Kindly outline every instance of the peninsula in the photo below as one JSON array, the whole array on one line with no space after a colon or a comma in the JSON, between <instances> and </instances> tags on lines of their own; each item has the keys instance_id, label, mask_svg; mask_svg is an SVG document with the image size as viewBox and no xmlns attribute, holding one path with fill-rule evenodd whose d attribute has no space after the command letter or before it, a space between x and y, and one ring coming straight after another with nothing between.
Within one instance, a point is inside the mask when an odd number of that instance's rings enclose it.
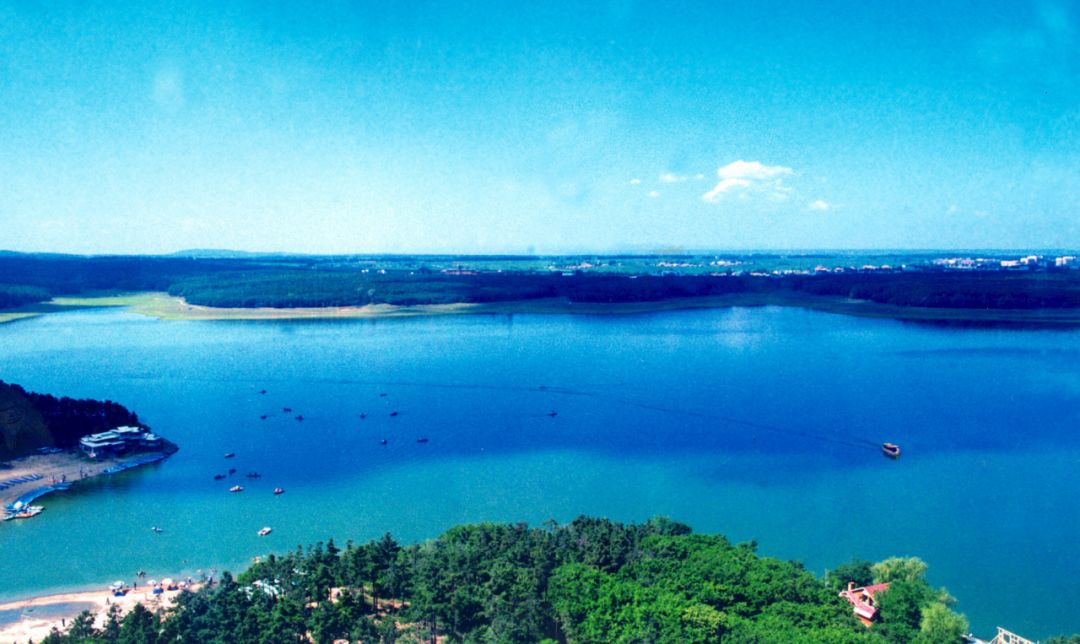
<instances>
[{"instance_id":1,"label":"peninsula","mask_svg":"<svg viewBox=\"0 0 1080 644\"><path fill-rule=\"evenodd\" d=\"M78 482L97 476L114 474L166 458L177 450L177 446L152 432L138 420L138 416L121 405L111 401L79 400L29 392L19 386L0 382L0 515L2 519L30 518L43 509L31 503L46 494L66 490Z\"/></svg>"}]
</instances>

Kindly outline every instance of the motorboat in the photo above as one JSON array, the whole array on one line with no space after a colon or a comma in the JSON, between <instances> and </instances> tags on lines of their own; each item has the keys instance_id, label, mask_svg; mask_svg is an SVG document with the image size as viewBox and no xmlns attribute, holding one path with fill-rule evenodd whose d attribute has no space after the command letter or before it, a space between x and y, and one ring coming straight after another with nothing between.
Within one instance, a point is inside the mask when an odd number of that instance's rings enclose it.
<instances>
[{"instance_id":1,"label":"motorboat","mask_svg":"<svg viewBox=\"0 0 1080 644\"><path fill-rule=\"evenodd\" d=\"M882 443L882 451L884 455L890 458L895 459L899 458L901 452L900 447L896 444L888 442Z\"/></svg>"},{"instance_id":2,"label":"motorboat","mask_svg":"<svg viewBox=\"0 0 1080 644\"><path fill-rule=\"evenodd\" d=\"M282 495L285 491L282 487L277 487L273 490L273 494L278 495Z\"/></svg>"},{"instance_id":3,"label":"motorboat","mask_svg":"<svg viewBox=\"0 0 1080 644\"><path fill-rule=\"evenodd\" d=\"M272 532L272 528L270 527L264 527L257 532L260 537L265 536L266 536Z\"/></svg>"},{"instance_id":4,"label":"motorboat","mask_svg":"<svg viewBox=\"0 0 1080 644\"><path fill-rule=\"evenodd\" d=\"M238 485L234 485L228 490L233 493L239 492L241 492L245 489L242 486Z\"/></svg>"}]
</instances>

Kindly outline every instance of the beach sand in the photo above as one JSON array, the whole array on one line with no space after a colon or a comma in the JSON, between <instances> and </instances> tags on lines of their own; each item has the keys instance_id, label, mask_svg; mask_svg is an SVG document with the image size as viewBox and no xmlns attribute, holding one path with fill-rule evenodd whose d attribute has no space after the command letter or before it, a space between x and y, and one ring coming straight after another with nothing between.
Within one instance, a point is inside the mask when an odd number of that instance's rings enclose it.
<instances>
[{"instance_id":1,"label":"beach sand","mask_svg":"<svg viewBox=\"0 0 1080 644\"><path fill-rule=\"evenodd\" d=\"M99 458L92 461L73 449L53 454L37 454L6 462L7 467L0 468L0 483L38 473L41 478L15 484L0 491L0 509L26 493L49 485L55 482L65 481L71 483L101 475L105 469L136 458L146 456L148 452L135 453L124 457Z\"/></svg>"},{"instance_id":2,"label":"beach sand","mask_svg":"<svg viewBox=\"0 0 1080 644\"><path fill-rule=\"evenodd\" d=\"M71 604L75 605L70 615L59 615L41 619L30 614L16 622L0 626L0 644L18 643L23 644L32 640L37 642L45 638L54 627L62 631L86 605L92 605L91 612L95 615L97 628L103 627L110 604L117 604L124 615L137 604L142 604L152 612L171 606L180 591L167 591L155 596L150 585L128 592L124 597L113 597L109 589L64 593L9 602L0 604L0 612L30 609L61 604ZM194 591L200 588L202 584L193 584L190 588Z\"/></svg>"}]
</instances>

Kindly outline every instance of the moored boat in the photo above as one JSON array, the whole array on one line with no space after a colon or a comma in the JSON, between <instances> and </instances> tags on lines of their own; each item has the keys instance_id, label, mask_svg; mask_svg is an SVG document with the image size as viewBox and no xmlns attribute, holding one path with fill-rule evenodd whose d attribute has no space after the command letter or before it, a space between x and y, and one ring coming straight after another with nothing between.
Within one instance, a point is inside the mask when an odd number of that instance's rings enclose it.
<instances>
[{"instance_id":1,"label":"moored boat","mask_svg":"<svg viewBox=\"0 0 1080 644\"><path fill-rule=\"evenodd\" d=\"M901 452L900 447L896 444L887 442L882 444L882 451L884 455L890 458L894 459L899 458Z\"/></svg>"}]
</instances>

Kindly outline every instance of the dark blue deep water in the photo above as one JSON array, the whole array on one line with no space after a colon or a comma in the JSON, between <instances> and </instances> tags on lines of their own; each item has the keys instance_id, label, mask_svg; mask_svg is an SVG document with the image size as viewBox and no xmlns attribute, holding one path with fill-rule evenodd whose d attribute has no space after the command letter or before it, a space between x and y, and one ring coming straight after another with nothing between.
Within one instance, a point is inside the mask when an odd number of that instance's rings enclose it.
<instances>
[{"instance_id":1,"label":"dark blue deep water","mask_svg":"<svg viewBox=\"0 0 1080 644\"><path fill-rule=\"evenodd\" d=\"M213 567L239 569L254 555L328 538L366 540L390 531L403 541L424 540L460 522L570 520L583 512L628 521L664 514L735 540L757 539L761 553L801 561L818 573L854 557L920 556L930 564L930 581L949 588L979 634L999 624L1033 638L1080 630L1080 557L1075 549L1080 528L1080 332L931 327L778 308L681 312L623 317L555 316L466 316L384 321L167 322L111 310L74 312L0 325L0 378L36 391L121 401L182 449L167 462L43 499L48 511L28 522L0 524L0 599L132 578L139 569L161 578ZM230 467L264 474L238 495L212 476ZM903 445L902 459L888 462L874 446L888 439ZM264 539L255 534L264 524L275 531Z\"/></svg>"}]
</instances>

